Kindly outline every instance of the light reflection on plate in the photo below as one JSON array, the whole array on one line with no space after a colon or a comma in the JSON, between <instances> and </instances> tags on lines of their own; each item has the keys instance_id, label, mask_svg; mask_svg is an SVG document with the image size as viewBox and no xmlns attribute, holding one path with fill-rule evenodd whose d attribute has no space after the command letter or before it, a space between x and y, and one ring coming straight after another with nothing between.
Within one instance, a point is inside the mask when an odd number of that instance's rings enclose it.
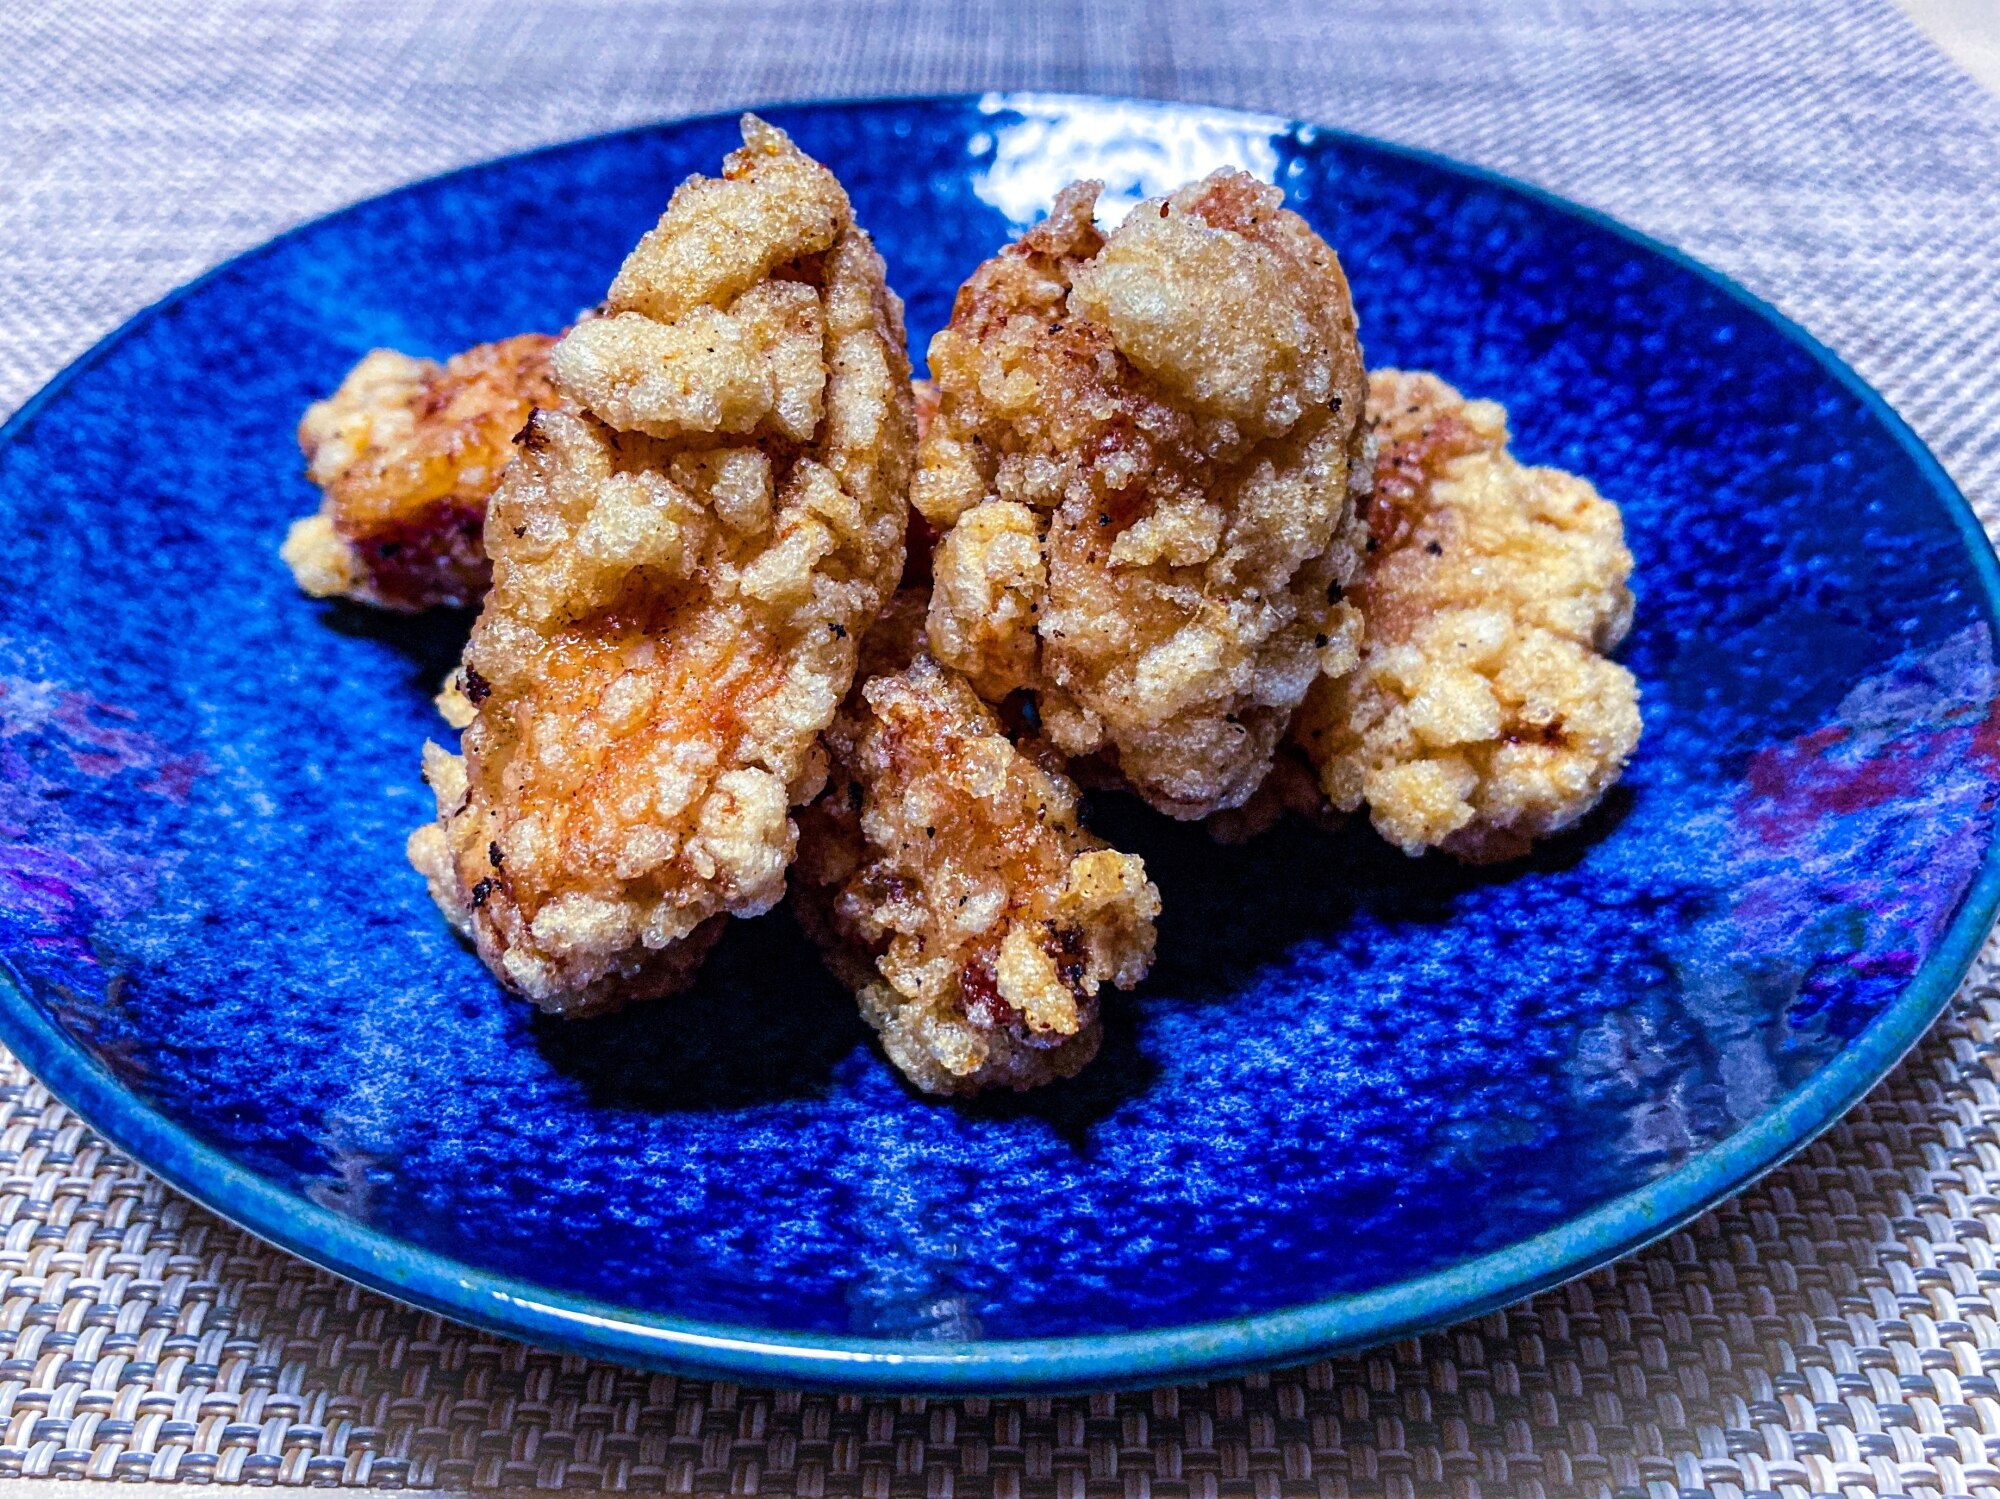
<instances>
[{"instance_id":1,"label":"light reflection on plate","mask_svg":"<svg viewBox=\"0 0 2000 1499\"><path fill-rule=\"evenodd\" d=\"M1114 227L1139 200L1163 195L1225 167L1241 168L1266 181L1274 181L1280 161L1275 139L1291 129L1282 119L1183 105L1167 115L1151 104L1113 100L1081 102L1071 97L1031 94L988 94L979 101L980 112L995 122L970 141L970 155L986 164L973 174L973 188L979 199L1000 211L1016 229L1024 229L1045 214L1059 189L1074 180L1091 176L1105 183L1096 210L1100 226Z\"/></svg>"}]
</instances>

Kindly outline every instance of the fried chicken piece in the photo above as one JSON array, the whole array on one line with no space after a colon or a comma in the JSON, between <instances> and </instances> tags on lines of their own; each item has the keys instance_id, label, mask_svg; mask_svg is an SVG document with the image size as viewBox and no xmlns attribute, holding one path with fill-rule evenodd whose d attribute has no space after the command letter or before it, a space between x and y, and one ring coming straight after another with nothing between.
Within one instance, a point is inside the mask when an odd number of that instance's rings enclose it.
<instances>
[{"instance_id":1,"label":"fried chicken piece","mask_svg":"<svg viewBox=\"0 0 2000 1499\"><path fill-rule=\"evenodd\" d=\"M1512 858L1587 813L1617 780L1641 733L1637 681L1606 656L1630 629L1634 601L1627 584L1632 566L1618 510L1582 479L1556 469L1523 467L1507 450L1506 412L1493 401L1471 401L1431 374L1378 371L1369 380L1370 421L1380 445L1367 517L1371 533L1369 562L1352 594L1366 621L1359 667L1316 683L1295 728L1331 803L1345 812L1366 804L1380 834L1411 854L1436 846L1474 864Z\"/></svg>"},{"instance_id":2,"label":"fried chicken piece","mask_svg":"<svg viewBox=\"0 0 2000 1499\"><path fill-rule=\"evenodd\" d=\"M1146 801L1177 818L1194 818L1243 803L1258 785L1314 676L1352 662L1357 620L1340 593L1358 570L1361 533L1350 490L1362 481L1364 378L1348 286L1333 252L1268 184L1228 171L1136 207L1108 238L1092 225L1097 183L1066 188L1048 219L981 266L959 292L951 321L929 349L941 405L922 445L912 501L940 533L928 633L933 651L994 704L1020 689L1034 692L1050 739L1068 756L1107 755Z\"/></svg>"},{"instance_id":3,"label":"fried chicken piece","mask_svg":"<svg viewBox=\"0 0 2000 1499\"><path fill-rule=\"evenodd\" d=\"M746 116L743 148L728 157L723 179L690 178L617 275L603 317L578 325L552 353L557 384L579 410L538 412L490 508L484 535L495 577L460 668L461 691L476 711L459 758L434 749L426 757L440 819L412 836L410 858L501 981L546 1009L573 1014L663 993L687 981L718 916L762 913L780 899L797 832L787 812L819 792L826 769L817 741L853 682L857 643L894 587L902 565L906 490L916 440L901 308L839 182L777 130Z\"/></svg>"},{"instance_id":4,"label":"fried chicken piece","mask_svg":"<svg viewBox=\"0 0 2000 1499\"><path fill-rule=\"evenodd\" d=\"M1159 897L1138 857L1118 852L1078 825L1079 793L1069 778L1012 743L995 714L959 675L935 661L921 644L924 593L907 589L864 648L866 674L826 735L833 768L826 794L802 815L794 906L837 975L851 988L894 1065L925 1093L967 1094L991 1087L1023 1089L1075 1074L1096 1054L1100 1038L1098 991L1106 981L1129 989L1151 965Z\"/></svg>"},{"instance_id":5,"label":"fried chicken piece","mask_svg":"<svg viewBox=\"0 0 2000 1499\"><path fill-rule=\"evenodd\" d=\"M359 361L332 397L309 406L297 432L311 479L323 492L322 509L292 524L281 554L305 592L316 597L343 597L400 611L472 604L484 594L490 574L481 535L486 506L513 455L512 440L536 408L557 404L548 361L554 337L524 334L465 350L442 365L380 348Z\"/></svg>"},{"instance_id":6,"label":"fried chicken piece","mask_svg":"<svg viewBox=\"0 0 2000 1499\"><path fill-rule=\"evenodd\" d=\"M482 539L486 508L513 454L512 440L536 408L566 405L549 372L548 350L558 341L549 335L527 334L465 350L442 366L385 349L373 351L356 365L333 396L308 408L299 430L311 478L325 493L322 512L293 522L281 553L303 591L315 597L339 597L405 612L467 605L482 598L492 575ZM919 434L937 408L936 386L922 378L911 382ZM470 722L470 710L448 691L440 701L455 728ZM923 567L928 568L929 532L924 531Z\"/></svg>"},{"instance_id":7,"label":"fried chicken piece","mask_svg":"<svg viewBox=\"0 0 2000 1499\"><path fill-rule=\"evenodd\" d=\"M1316 769L1295 742L1286 742L1275 754L1270 772L1249 799L1239 807L1224 809L1205 818L1202 826L1219 845L1239 845L1255 840L1290 817L1297 817L1330 831L1346 820L1328 802L1320 786Z\"/></svg>"},{"instance_id":8,"label":"fried chicken piece","mask_svg":"<svg viewBox=\"0 0 2000 1499\"><path fill-rule=\"evenodd\" d=\"M919 442L926 435L939 407L940 395L935 382L925 378L913 378L912 389Z\"/></svg>"}]
</instances>

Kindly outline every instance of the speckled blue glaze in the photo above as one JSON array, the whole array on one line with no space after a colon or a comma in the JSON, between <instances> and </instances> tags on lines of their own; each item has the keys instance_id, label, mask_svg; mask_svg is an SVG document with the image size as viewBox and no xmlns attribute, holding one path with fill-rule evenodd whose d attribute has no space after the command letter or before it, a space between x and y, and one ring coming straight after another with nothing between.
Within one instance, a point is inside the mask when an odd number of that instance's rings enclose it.
<instances>
[{"instance_id":1,"label":"speckled blue glaze","mask_svg":"<svg viewBox=\"0 0 2000 1499\"><path fill-rule=\"evenodd\" d=\"M302 599L274 555L288 519L315 507L291 437L299 410L373 345L435 355L526 328L556 329L595 298L682 175L715 166L735 127L711 118L587 141L426 182L319 221L223 268L120 330L14 419L0 443L0 1035L105 1132L209 1204L310 1257L409 1299L527 1336L644 1363L828 1383L931 1388L1047 1387L1186 1376L1370 1340L1496 1304L1637 1245L1771 1164L1850 1104L1924 1028L1963 971L1995 905L1995 570L1961 499L1895 418L1811 340L1712 275L1603 221L1494 178L1346 136L1206 109L1022 96L772 110L842 177L887 256L920 352L963 276L1073 176L1104 175L1126 200L1237 160L1276 178L1343 254L1372 363L1423 366L1510 407L1520 453L1582 472L1625 506L1642 604L1624 657L1644 684L1647 736L1623 785L1589 821L1524 864L1479 872L1296 826L1238 850L1110 799L1097 823L1146 858L1166 898L1158 965L1137 994L1112 1000L1105 1053L1081 1079L1028 1096L952 1106L906 1092L783 913L734 927L689 997L594 1022L545 1022L499 991L438 919L400 850L428 804L415 767L464 618L400 620Z\"/></svg>"}]
</instances>

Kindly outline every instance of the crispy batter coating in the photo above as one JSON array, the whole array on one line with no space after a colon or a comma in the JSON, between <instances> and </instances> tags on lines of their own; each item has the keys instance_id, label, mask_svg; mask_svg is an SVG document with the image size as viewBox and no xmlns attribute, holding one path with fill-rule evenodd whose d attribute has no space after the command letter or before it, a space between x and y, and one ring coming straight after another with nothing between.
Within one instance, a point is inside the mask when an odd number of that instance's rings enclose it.
<instances>
[{"instance_id":1,"label":"crispy batter coating","mask_svg":"<svg viewBox=\"0 0 2000 1499\"><path fill-rule=\"evenodd\" d=\"M486 506L514 453L510 443L536 408L557 404L549 366L552 336L524 334L464 351L442 365L384 349L371 352L353 368L334 395L307 408L298 433L310 477L324 493L320 512L293 523L281 553L304 591L316 597L343 597L402 611L475 603L485 591L490 573L481 537Z\"/></svg>"},{"instance_id":2,"label":"crispy batter coating","mask_svg":"<svg viewBox=\"0 0 2000 1499\"><path fill-rule=\"evenodd\" d=\"M788 811L821 789L825 760L816 743L853 681L856 648L899 576L915 434L901 308L837 181L775 129L746 116L743 148L726 159L724 180L690 179L618 275L603 318L579 325L553 353L557 383L580 410L538 412L490 509L484 534L494 582L463 659L460 688L476 710L459 758L433 750L426 763L441 815L411 838L411 860L502 982L550 1010L573 1013L664 993L687 980L718 915L764 912L781 897L796 835ZM690 329L715 338L716 361L688 354Z\"/></svg>"},{"instance_id":3,"label":"crispy batter coating","mask_svg":"<svg viewBox=\"0 0 2000 1499\"><path fill-rule=\"evenodd\" d=\"M1046 221L980 267L959 292L951 322L929 349L941 405L922 446L912 501L940 533L928 635L938 659L962 672L990 703L1022 688L1035 693L1050 739L1068 755L1113 754L1125 779L1156 808L1187 819L1241 804L1254 792L1313 677L1352 662L1356 623L1340 592L1358 571L1361 534L1350 488L1364 481L1363 370L1348 287L1332 250L1266 185L1239 171L1223 173L1138 206L1107 239L1092 224L1097 183L1066 188Z\"/></svg>"},{"instance_id":4,"label":"crispy batter coating","mask_svg":"<svg viewBox=\"0 0 2000 1499\"><path fill-rule=\"evenodd\" d=\"M574 409L553 383L547 354L558 340L548 335L527 334L465 350L443 366L388 350L375 350L355 366L333 397L309 407L299 429L311 476L326 494L321 512L293 523L281 552L303 591L317 597L340 597L406 612L467 605L482 597L492 576L482 537L487 506L513 454L512 439L537 407ZM919 378L911 383L919 436L938 406L936 387ZM470 722L471 709L448 688L440 703L455 728ZM931 536L917 517L923 543L920 562L927 573Z\"/></svg>"},{"instance_id":5,"label":"crispy batter coating","mask_svg":"<svg viewBox=\"0 0 2000 1499\"><path fill-rule=\"evenodd\" d=\"M1116 851L1078 825L1078 790L1057 768L1040 764L1010 740L996 715L956 673L938 664L920 644L924 594L909 589L863 651L874 671L851 696L826 736L833 767L826 794L803 814L794 906L880 1036L891 1060L920 1090L963 1095L993 1086L1023 1089L1075 1074L1095 1055L1100 1039L1098 992L1105 981L1129 989L1150 966L1159 898L1139 858Z\"/></svg>"},{"instance_id":6,"label":"crispy batter coating","mask_svg":"<svg viewBox=\"0 0 2000 1499\"><path fill-rule=\"evenodd\" d=\"M1370 560L1352 595L1367 623L1360 664L1353 672L1316 683L1295 731L1334 806L1348 812L1365 803L1381 834L1413 855L1434 846L1475 864L1513 857L1587 813L1618 778L1641 733L1637 683L1626 669L1606 659L1632 623L1631 560L1618 511L1584 480L1556 469L1524 467L1508 453L1505 410L1491 401L1468 401L1433 374L1378 371L1370 379L1370 420L1380 444L1369 514Z\"/></svg>"}]
</instances>

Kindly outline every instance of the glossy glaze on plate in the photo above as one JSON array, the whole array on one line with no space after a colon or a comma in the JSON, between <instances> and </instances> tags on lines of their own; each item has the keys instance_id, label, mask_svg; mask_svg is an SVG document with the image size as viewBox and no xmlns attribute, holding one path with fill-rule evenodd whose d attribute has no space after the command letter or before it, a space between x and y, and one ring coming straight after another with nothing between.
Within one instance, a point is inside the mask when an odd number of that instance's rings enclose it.
<instances>
[{"instance_id":1,"label":"glossy glaze on plate","mask_svg":"<svg viewBox=\"0 0 2000 1499\"><path fill-rule=\"evenodd\" d=\"M289 519L316 506L290 434L301 409L374 345L434 356L522 329L556 330L594 299L679 179L729 148L731 119L672 124L491 164L356 206L240 259L121 330L9 424L0 456L0 940L0 1035L109 1135L223 1212L335 1268L463 1317L632 1360L844 1383L982 1388L1137 1380L1306 1354L1489 1306L1632 1246L1744 1180L1832 1120L1919 1033L1961 973L1993 904L1993 814L2000 788L1991 563L1951 486L1882 405L1800 334L1712 277L1601 222L1494 179L1347 137L1211 110L1042 97L836 105L770 112L841 175L908 302L918 355L963 276L1076 176L1104 175L1125 202L1234 161L1274 177L1344 257L1371 363L1424 367L1510 408L1518 453L1583 473L1625 508L1641 605L1623 658L1642 680L1648 732L1624 783L1586 823L1523 864L1477 871L1295 826L1236 850L1111 798L1096 809L1105 832L1145 856L1165 900L1158 965L1138 993L1110 1001L1104 1055L1076 1082L967 1106L920 1099L901 1086L784 912L734 927L690 996L593 1022L545 1021L502 993L442 924L400 850L429 803L416 766L465 618L396 619L301 598L275 554Z\"/></svg>"}]
</instances>

